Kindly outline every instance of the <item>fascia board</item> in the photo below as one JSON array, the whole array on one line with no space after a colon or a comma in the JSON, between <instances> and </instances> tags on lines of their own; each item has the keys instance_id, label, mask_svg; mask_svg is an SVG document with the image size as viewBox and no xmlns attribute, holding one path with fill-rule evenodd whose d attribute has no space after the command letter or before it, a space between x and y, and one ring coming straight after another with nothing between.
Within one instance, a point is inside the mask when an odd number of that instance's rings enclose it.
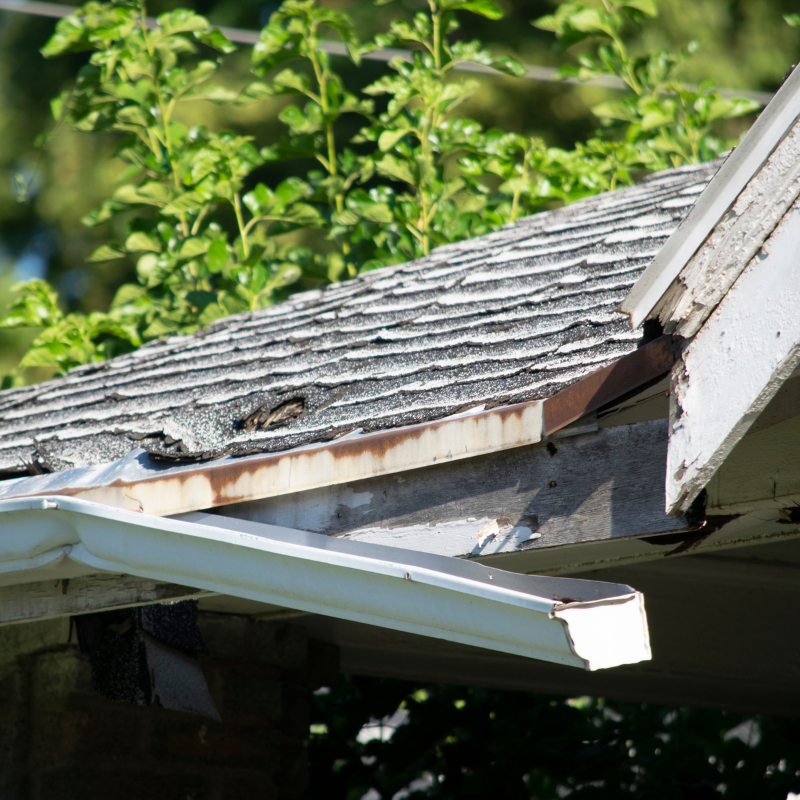
<instances>
[{"instance_id":1,"label":"fascia board","mask_svg":"<svg viewBox=\"0 0 800 800\"><path fill-rule=\"evenodd\" d=\"M622 302L619 311L630 315L634 329L648 317L683 269L725 214L748 183L769 157L800 115L800 69L795 69L777 92L772 100L702 193L691 211L665 244Z\"/></svg>"},{"instance_id":2,"label":"fascia board","mask_svg":"<svg viewBox=\"0 0 800 800\"><path fill-rule=\"evenodd\" d=\"M591 670L650 659L650 650L643 596L628 586L581 580L518 575L451 558L341 540L307 532L205 514L191 514L180 520L157 517L70 498L54 497L0 501L0 564L4 570L64 558L97 569L179 584L291 608Z\"/></svg>"},{"instance_id":3,"label":"fascia board","mask_svg":"<svg viewBox=\"0 0 800 800\"><path fill-rule=\"evenodd\" d=\"M670 396L670 430L667 462L666 513L677 515L684 513L800 362L800 283L797 272L798 256L800 252L800 210L796 207L786 215L758 254L748 265L683 353L673 369Z\"/></svg>"}]
</instances>

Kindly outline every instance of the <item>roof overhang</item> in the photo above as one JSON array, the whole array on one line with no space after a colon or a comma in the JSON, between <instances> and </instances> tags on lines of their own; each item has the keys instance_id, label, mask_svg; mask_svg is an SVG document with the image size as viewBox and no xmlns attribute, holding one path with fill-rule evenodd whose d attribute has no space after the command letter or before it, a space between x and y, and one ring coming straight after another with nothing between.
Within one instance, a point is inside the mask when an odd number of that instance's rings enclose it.
<instances>
[{"instance_id":1,"label":"roof overhang","mask_svg":"<svg viewBox=\"0 0 800 800\"><path fill-rule=\"evenodd\" d=\"M684 268L728 211L732 204L780 143L800 114L800 69L795 69L789 76L740 143L732 152L698 199L694 207L647 268L620 305L620 310L630 315L634 329L648 318Z\"/></svg>"},{"instance_id":2,"label":"roof overhang","mask_svg":"<svg viewBox=\"0 0 800 800\"><path fill-rule=\"evenodd\" d=\"M185 464L155 461L141 449L115 463L0 482L0 499L28 496L58 495L69 496L159 516L167 516L403 472L538 443L550 437L585 430L567 427L582 417L668 373L674 361L670 337L663 337L588 375L545 400L474 410L431 422L369 433L356 433L334 440L279 452Z\"/></svg>"},{"instance_id":3,"label":"roof overhang","mask_svg":"<svg viewBox=\"0 0 800 800\"><path fill-rule=\"evenodd\" d=\"M351 542L296 530L197 513L178 519L166 519L71 498L43 497L0 502L0 573L3 583L24 583L34 569L80 565L96 572L119 573L184 585L237 597L591 670L650 659L650 648L642 594L624 585L581 580L517 575L461 560L376 545Z\"/></svg>"}]
</instances>

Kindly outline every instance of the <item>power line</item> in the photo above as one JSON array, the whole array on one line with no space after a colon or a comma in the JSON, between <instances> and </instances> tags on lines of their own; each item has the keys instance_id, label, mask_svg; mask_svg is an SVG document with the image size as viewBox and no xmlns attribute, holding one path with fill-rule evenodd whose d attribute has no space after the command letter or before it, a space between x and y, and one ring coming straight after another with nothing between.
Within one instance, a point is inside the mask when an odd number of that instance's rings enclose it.
<instances>
[{"instance_id":1,"label":"power line","mask_svg":"<svg viewBox=\"0 0 800 800\"><path fill-rule=\"evenodd\" d=\"M562 83L597 86L618 90L629 89L624 81L616 76L604 76L583 81L576 78L559 78L557 69L534 65L526 65L525 78L539 82ZM35 0L0 0L0 10L54 18L62 18L74 12L76 7ZM772 93L766 92L729 89L718 89L721 96L728 98L745 98L765 106L772 98ZM361 56L366 59L384 62L399 58L409 61L413 58L411 51L395 48L386 48ZM255 44L259 38L259 32L251 30L226 27L219 27L220 31L231 41L244 44ZM498 74L495 70L484 65L469 62L456 65L455 69L459 71L494 75ZM343 43L331 41L322 41L319 48L334 56L347 56L347 50ZM147 20L148 27L157 27L157 21L150 16ZM690 85L691 90L699 87Z\"/></svg>"}]
</instances>

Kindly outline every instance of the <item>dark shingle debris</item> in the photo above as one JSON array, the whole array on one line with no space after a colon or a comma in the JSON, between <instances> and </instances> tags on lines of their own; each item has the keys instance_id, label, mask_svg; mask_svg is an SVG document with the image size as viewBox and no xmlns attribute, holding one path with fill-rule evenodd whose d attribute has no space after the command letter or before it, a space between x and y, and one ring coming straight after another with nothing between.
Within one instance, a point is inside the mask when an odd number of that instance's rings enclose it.
<instances>
[{"instance_id":1,"label":"dark shingle debris","mask_svg":"<svg viewBox=\"0 0 800 800\"><path fill-rule=\"evenodd\" d=\"M222 320L201 333L153 342L128 355L73 370L67 375L38 385L0 393L0 476L27 475L32 465L57 470L101 464L121 458L141 446L157 457L181 461L281 450L336 438L357 429L374 430L429 421L472 407L542 399L635 349L641 337L615 309L689 209L721 163L715 163L658 173L639 185L587 199L567 208L528 217L493 234L439 248L427 258L367 273L350 281L297 295L275 307Z\"/></svg>"}]
</instances>

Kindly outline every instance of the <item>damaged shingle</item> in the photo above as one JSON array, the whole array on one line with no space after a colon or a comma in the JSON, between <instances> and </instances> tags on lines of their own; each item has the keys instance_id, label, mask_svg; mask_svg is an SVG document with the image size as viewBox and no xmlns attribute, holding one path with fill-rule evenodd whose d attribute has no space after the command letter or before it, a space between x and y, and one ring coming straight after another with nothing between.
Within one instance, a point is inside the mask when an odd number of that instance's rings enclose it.
<instances>
[{"instance_id":1,"label":"damaged shingle","mask_svg":"<svg viewBox=\"0 0 800 800\"><path fill-rule=\"evenodd\" d=\"M258 407L242 420L241 426L244 431L268 430L286 426L303 416L305 409L305 398L302 396L292 397L274 405L263 405Z\"/></svg>"},{"instance_id":2,"label":"damaged shingle","mask_svg":"<svg viewBox=\"0 0 800 800\"><path fill-rule=\"evenodd\" d=\"M615 310L721 164L715 163L658 173L638 185L585 200L566 208L529 217L492 234L438 248L429 257L363 274L354 280L297 295L274 307L221 320L200 333L149 343L131 354L73 370L67 375L36 386L0 392L0 477L26 474L33 468L56 471L111 462L142 446L158 457L184 461L280 450L333 439L356 429L373 430L430 421L464 409L545 398L635 349L642 336Z\"/></svg>"}]
</instances>

